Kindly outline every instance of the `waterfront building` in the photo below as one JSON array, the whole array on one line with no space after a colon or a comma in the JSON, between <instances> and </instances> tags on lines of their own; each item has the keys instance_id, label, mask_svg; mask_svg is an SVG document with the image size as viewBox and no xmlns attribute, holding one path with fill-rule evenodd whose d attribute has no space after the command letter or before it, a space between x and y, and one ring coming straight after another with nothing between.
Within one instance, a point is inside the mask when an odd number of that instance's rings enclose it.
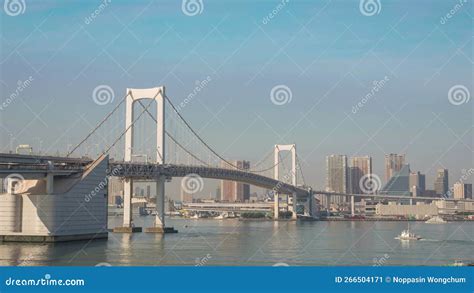
<instances>
[{"instance_id":1,"label":"waterfront building","mask_svg":"<svg viewBox=\"0 0 474 293\"><path fill-rule=\"evenodd\" d=\"M412 194L412 196L422 196L425 194L426 188L426 178L424 174L422 174L418 171L419 172L411 172L409 178L409 187Z\"/></svg>"},{"instance_id":2,"label":"waterfront building","mask_svg":"<svg viewBox=\"0 0 474 293\"><path fill-rule=\"evenodd\" d=\"M181 186L181 202L184 203L192 203L194 198L193 199L193 194L185 191Z\"/></svg>"},{"instance_id":3,"label":"waterfront building","mask_svg":"<svg viewBox=\"0 0 474 293\"><path fill-rule=\"evenodd\" d=\"M410 169L409 165L403 165L399 172L395 173L386 184L380 191L381 194L396 195L405 195L409 196L410 194L409 180L410 176Z\"/></svg>"},{"instance_id":4,"label":"waterfront building","mask_svg":"<svg viewBox=\"0 0 474 293\"><path fill-rule=\"evenodd\" d=\"M387 154L389 155L385 155L385 179L387 183L390 179L391 179L393 175L399 172L405 164L405 156L404 154L400 155L401 154Z\"/></svg>"},{"instance_id":5,"label":"waterfront building","mask_svg":"<svg viewBox=\"0 0 474 293\"><path fill-rule=\"evenodd\" d=\"M418 219L422 219L428 216L433 216L438 215L438 207L435 203L427 204L419 202L415 205L405 205L399 204L395 202L390 202L387 204L377 204L376 209L376 216L397 216L414 217Z\"/></svg>"},{"instance_id":6,"label":"waterfront building","mask_svg":"<svg viewBox=\"0 0 474 293\"><path fill-rule=\"evenodd\" d=\"M216 188L215 199L218 201L220 201L221 197L221 187L219 184Z\"/></svg>"},{"instance_id":7,"label":"waterfront building","mask_svg":"<svg viewBox=\"0 0 474 293\"><path fill-rule=\"evenodd\" d=\"M350 160L350 166L348 169L348 176L349 180L348 188L348 192L354 194L360 194L364 193L360 187L360 182L363 176L372 174L372 158L369 156L364 156L360 157L352 157ZM370 191L364 190L366 192L374 192Z\"/></svg>"},{"instance_id":8,"label":"waterfront building","mask_svg":"<svg viewBox=\"0 0 474 293\"><path fill-rule=\"evenodd\" d=\"M122 180L118 177L109 177L108 180L108 204L111 205L116 205L122 201L118 199L117 200L118 196L121 200L123 198L124 190L124 185Z\"/></svg>"},{"instance_id":9,"label":"waterfront building","mask_svg":"<svg viewBox=\"0 0 474 293\"><path fill-rule=\"evenodd\" d=\"M348 180L347 169L347 156L343 155L331 155L326 157L327 177L327 181L326 190L332 192L343 193L347 193ZM346 200L344 196L332 196L332 202L338 204L342 203Z\"/></svg>"},{"instance_id":10,"label":"waterfront building","mask_svg":"<svg viewBox=\"0 0 474 293\"><path fill-rule=\"evenodd\" d=\"M457 199L472 199L472 184L461 183L459 182L454 184L454 198Z\"/></svg>"},{"instance_id":11,"label":"waterfront building","mask_svg":"<svg viewBox=\"0 0 474 293\"><path fill-rule=\"evenodd\" d=\"M250 198L250 185L238 182L226 180L221 180L221 201L230 202L247 202ZM230 162L240 169L245 170L250 170L250 162L243 160L241 161L236 161ZM221 165L222 167L232 169L230 168L234 168L225 162L222 162Z\"/></svg>"},{"instance_id":12,"label":"waterfront building","mask_svg":"<svg viewBox=\"0 0 474 293\"><path fill-rule=\"evenodd\" d=\"M448 170L446 169L438 169L434 184L434 191L435 189L437 195L440 196L447 196L448 194L449 189L448 174Z\"/></svg>"},{"instance_id":13,"label":"waterfront building","mask_svg":"<svg viewBox=\"0 0 474 293\"><path fill-rule=\"evenodd\" d=\"M441 214L449 214L454 215L458 213L462 213L466 212L470 213L474 213L474 202L458 202L442 200L437 200L433 202L438 206L439 212Z\"/></svg>"}]
</instances>

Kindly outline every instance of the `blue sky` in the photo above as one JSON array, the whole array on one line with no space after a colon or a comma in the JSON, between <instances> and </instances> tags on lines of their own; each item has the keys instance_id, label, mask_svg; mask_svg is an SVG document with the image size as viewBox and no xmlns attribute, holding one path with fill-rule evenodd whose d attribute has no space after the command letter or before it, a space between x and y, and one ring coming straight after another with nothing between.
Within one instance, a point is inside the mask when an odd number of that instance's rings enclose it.
<instances>
[{"instance_id":1,"label":"blue sky","mask_svg":"<svg viewBox=\"0 0 474 293\"><path fill-rule=\"evenodd\" d=\"M330 154L373 155L375 172L383 178L383 154L405 152L412 169L427 173L428 187L432 187L432 178L439 167L449 168L451 183L459 179L462 170L473 167L473 100L456 106L449 102L448 93L453 86L462 85L473 93L472 0L453 10L459 1L380 1L380 12L370 17L361 13L359 1L289 1L277 8L281 1L201 1L202 12L194 16L183 14L182 1L110 1L89 24L85 19L99 7L100 1L26 1L24 13L16 16L1 13L1 98L4 102L16 89L18 82L33 77L32 83L1 111L0 150L7 151L11 144L28 143L44 150L64 152L68 145L78 142L121 98L127 87L149 87L165 85L169 97L178 104L194 89L196 80L213 79L181 112L208 142L227 157L257 161L277 143L296 143L308 184L323 188L325 180L325 156ZM99 85L109 85L115 92L115 101L101 107L93 102L92 91ZM276 106L269 97L272 87L283 84L292 90L291 102ZM352 109L371 91L374 81L389 80L355 115ZM273 11L277 12L268 22L262 21ZM442 23L441 18L447 14L451 17ZM110 137L115 132L104 130Z\"/></svg>"}]
</instances>

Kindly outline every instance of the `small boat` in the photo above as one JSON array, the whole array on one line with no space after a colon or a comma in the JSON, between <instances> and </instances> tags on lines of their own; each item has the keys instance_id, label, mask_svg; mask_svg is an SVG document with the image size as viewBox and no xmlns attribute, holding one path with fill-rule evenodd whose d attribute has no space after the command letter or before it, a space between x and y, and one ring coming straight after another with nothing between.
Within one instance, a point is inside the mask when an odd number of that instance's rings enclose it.
<instances>
[{"instance_id":1,"label":"small boat","mask_svg":"<svg viewBox=\"0 0 474 293\"><path fill-rule=\"evenodd\" d=\"M435 216L431 218L426 221L425 222L425 223L430 224L442 224L447 223L443 218L438 216Z\"/></svg>"},{"instance_id":2,"label":"small boat","mask_svg":"<svg viewBox=\"0 0 474 293\"><path fill-rule=\"evenodd\" d=\"M395 237L395 239L402 240L419 240L423 238L419 236L414 233L410 232L410 226L408 222L408 226L407 230L403 230L399 236Z\"/></svg>"},{"instance_id":3,"label":"small boat","mask_svg":"<svg viewBox=\"0 0 474 293\"><path fill-rule=\"evenodd\" d=\"M227 218L227 214L223 213L222 213L217 216L213 218L215 219L226 219Z\"/></svg>"}]
</instances>

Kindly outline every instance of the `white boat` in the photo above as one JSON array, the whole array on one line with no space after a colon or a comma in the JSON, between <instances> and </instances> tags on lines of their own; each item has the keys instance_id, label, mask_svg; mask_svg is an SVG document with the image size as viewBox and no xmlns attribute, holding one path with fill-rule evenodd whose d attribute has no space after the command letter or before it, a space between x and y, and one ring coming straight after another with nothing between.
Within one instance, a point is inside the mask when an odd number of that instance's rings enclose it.
<instances>
[{"instance_id":1,"label":"white boat","mask_svg":"<svg viewBox=\"0 0 474 293\"><path fill-rule=\"evenodd\" d=\"M447 223L443 218L438 216L435 216L431 218L426 221L425 222L425 223L432 224L442 224Z\"/></svg>"},{"instance_id":2,"label":"white boat","mask_svg":"<svg viewBox=\"0 0 474 293\"><path fill-rule=\"evenodd\" d=\"M399 236L395 237L395 239L404 240L419 240L423 238L410 231L410 226L408 222L408 226L407 230L403 230Z\"/></svg>"},{"instance_id":3,"label":"white boat","mask_svg":"<svg viewBox=\"0 0 474 293\"><path fill-rule=\"evenodd\" d=\"M226 219L227 217L227 213L222 213L217 216L213 218L215 219Z\"/></svg>"}]
</instances>

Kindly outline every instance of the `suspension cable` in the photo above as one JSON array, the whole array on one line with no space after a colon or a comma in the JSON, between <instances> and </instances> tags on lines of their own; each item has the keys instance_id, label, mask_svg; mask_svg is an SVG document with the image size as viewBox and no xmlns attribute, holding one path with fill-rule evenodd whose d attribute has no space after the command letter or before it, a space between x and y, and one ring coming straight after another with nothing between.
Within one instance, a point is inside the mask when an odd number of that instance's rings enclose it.
<instances>
[{"instance_id":1,"label":"suspension cable","mask_svg":"<svg viewBox=\"0 0 474 293\"><path fill-rule=\"evenodd\" d=\"M157 93L151 100L146 107L144 111L141 112L132 122L125 130L126 131L122 132L120 136L115 140L111 146L106 149L103 153L104 154L108 153L111 148L115 146L115 145L127 132L141 117L144 113L146 109L148 109L149 108L156 97L161 91L160 89ZM97 159L92 162L89 166L91 166L101 157L100 155ZM132 95L131 92L128 94Z\"/></svg>"},{"instance_id":2,"label":"suspension cable","mask_svg":"<svg viewBox=\"0 0 474 293\"><path fill-rule=\"evenodd\" d=\"M301 167L301 162L297 154L296 153L297 165L298 166L300 167L296 169L299 169L302 177L303 185L306 186L304 175L303 171Z\"/></svg>"},{"instance_id":3,"label":"suspension cable","mask_svg":"<svg viewBox=\"0 0 474 293\"><path fill-rule=\"evenodd\" d=\"M279 158L281 158L281 160L277 160L279 161L270 167L262 170L254 171L251 172L258 172L256 173L263 172L270 170L274 168L278 165L281 164L283 165L283 160L287 158L290 154L290 151L294 148L292 147L282 159L279 155Z\"/></svg>"},{"instance_id":4,"label":"suspension cable","mask_svg":"<svg viewBox=\"0 0 474 293\"><path fill-rule=\"evenodd\" d=\"M119 107L125 100L130 93L127 93L108 115L106 115L104 119L90 132L88 132L90 133L65 156L68 157L85 142L95 131L103 125L106 121Z\"/></svg>"},{"instance_id":5,"label":"suspension cable","mask_svg":"<svg viewBox=\"0 0 474 293\"><path fill-rule=\"evenodd\" d=\"M243 170L246 171L246 170L237 166L225 159L221 156L206 143L194 130L189 124L182 116L171 101L165 94L164 96L165 98L179 117L193 134L197 137L200 142L204 144L212 153L224 162L233 167L239 170Z\"/></svg>"},{"instance_id":6,"label":"suspension cable","mask_svg":"<svg viewBox=\"0 0 474 293\"><path fill-rule=\"evenodd\" d=\"M207 166L211 166L193 154L183 146L170 134L165 130L165 134L182 149L191 156L195 159L204 164ZM158 122L156 118L150 113L148 109L146 109L142 102L139 99L139 104L144 108L145 108L146 113L149 115L154 122L158 124ZM161 157L162 161L164 160Z\"/></svg>"},{"instance_id":7,"label":"suspension cable","mask_svg":"<svg viewBox=\"0 0 474 293\"><path fill-rule=\"evenodd\" d=\"M212 166L199 158L187 149L180 143L170 134L165 130L165 134L171 139L182 149L191 156L195 159L204 164L207 166ZM277 163L268 168L259 170L250 170L239 168L237 169L244 171L254 173L260 173L273 169L283 161L281 160L280 159ZM150 113L148 109L146 109L147 114L153 119L155 123L158 123L156 118ZM144 108L146 107L139 100L139 104ZM286 158L289 154L289 153L284 157ZM265 156L268 157L269 155ZM257 165L260 164L259 162ZM272 152L268 153L271 154L271 153Z\"/></svg>"},{"instance_id":8,"label":"suspension cable","mask_svg":"<svg viewBox=\"0 0 474 293\"><path fill-rule=\"evenodd\" d=\"M204 141L194 130L190 125L182 116L171 101L165 94L164 96L165 98L179 117L185 124L188 128L199 140L202 143L215 155L220 159L229 165L239 170L256 173L263 172L272 169L277 165L279 164L279 162L270 168L269 168L262 170L247 170L239 167L233 164L225 159L221 156Z\"/></svg>"}]
</instances>

